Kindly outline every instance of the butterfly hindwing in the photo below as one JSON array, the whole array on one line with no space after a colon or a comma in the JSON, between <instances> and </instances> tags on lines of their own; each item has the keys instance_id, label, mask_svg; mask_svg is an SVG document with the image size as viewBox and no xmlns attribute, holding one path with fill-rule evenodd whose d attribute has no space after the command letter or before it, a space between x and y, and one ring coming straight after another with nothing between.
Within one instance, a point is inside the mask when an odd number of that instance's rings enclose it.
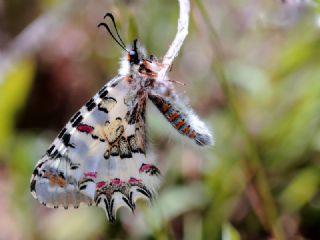
<instances>
[{"instance_id":1,"label":"butterfly hindwing","mask_svg":"<svg viewBox=\"0 0 320 240\"><path fill-rule=\"evenodd\" d=\"M118 76L107 84L76 113L62 130L42 158L37 164L31 179L31 194L47 207L78 207L82 205L95 205L101 207L105 210L109 220L114 222L116 210L123 205L134 211L135 200L140 197L151 200L159 184L159 170L153 165L153 159L146 150L145 127L144 117L145 101L138 106L139 117L135 116L136 112L124 100L130 91L130 86L126 83L124 76Z\"/></svg>"}]
</instances>

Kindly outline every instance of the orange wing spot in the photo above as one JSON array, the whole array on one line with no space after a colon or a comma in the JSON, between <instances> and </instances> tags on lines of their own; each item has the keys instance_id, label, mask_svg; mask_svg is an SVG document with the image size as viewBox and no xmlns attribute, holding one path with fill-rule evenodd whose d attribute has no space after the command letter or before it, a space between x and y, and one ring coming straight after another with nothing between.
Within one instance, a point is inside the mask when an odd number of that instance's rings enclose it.
<instances>
[{"instance_id":1,"label":"orange wing spot","mask_svg":"<svg viewBox=\"0 0 320 240\"><path fill-rule=\"evenodd\" d=\"M143 61L142 61L144 66L146 67L144 68L150 68L150 66L149 62L144 59Z\"/></svg>"},{"instance_id":2,"label":"orange wing spot","mask_svg":"<svg viewBox=\"0 0 320 240\"><path fill-rule=\"evenodd\" d=\"M59 185L57 186L61 187L65 187L66 183L66 182L62 177L54 175L50 173L47 173L43 175L49 179L49 183L51 187Z\"/></svg>"},{"instance_id":3,"label":"orange wing spot","mask_svg":"<svg viewBox=\"0 0 320 240\"><path fill-rule=\"evenodd\" d=\"M183 121L184 120L180 121L175 125L176 129L180 130L179 129L186 123Z\"/></svg>"},{"instance_id":4,"label":"orange wing spot","mask_svg":"<svg viewBox=\"0 0 320 240\"><path fill-rule=\"evenodd\" d=\"M182 133L186 135L189 134L190 130L190 129L191 128L187 127L181 132L184 132Z\"/></svg>"},{"instance_id":5,"label":"orange wing spot","mask_svg":"<svg viewBox=\"0 0 320 240\"><path fill-rule=\"evenodd\" d=\"M163 104L162 108L162 112L165 113L172 107L170 105L165 103L166 104Z\"/></svg>"},{"instance_id":6,"label":"orange wing spot","mask_svg":"<svg viewBox=\"0 0 320 240\"><path fill-rule=\"evenodd\" d=\"M156 73L148 73L150 74L146 74L151 78L157 78L158 76L158 74Z\"/></svg>"},{"instance_id":7,"label":"orange wing spot","mask_svg":"<svg viewBox=\"0 0 320 240\"><path fill-rule=\"evenodd\" d=\"M126 82L131 83L132 83L133 78L129 76L126 76L125 79Z\"/></svg>"},{"instance_id":8,"label":"orange wing spot","mask_svg":"<svg viewBox=\"0 0 320 240\"><path fill-rule=\"evenodd\" d=\"M173 112L169 117L168 119L170 122L174 121L180 116L177 112Z\"/></svg>"},{"instance_id":9,"label":"orange wing spot","mask_svg":"<svg viewBox=\"0 0 320 240\"><path fill-rule=\"evenodd\" d=\"M190 138L193 139L196 137L196 132L193 130L189 135Z\"/></svg>"}]
</instances>

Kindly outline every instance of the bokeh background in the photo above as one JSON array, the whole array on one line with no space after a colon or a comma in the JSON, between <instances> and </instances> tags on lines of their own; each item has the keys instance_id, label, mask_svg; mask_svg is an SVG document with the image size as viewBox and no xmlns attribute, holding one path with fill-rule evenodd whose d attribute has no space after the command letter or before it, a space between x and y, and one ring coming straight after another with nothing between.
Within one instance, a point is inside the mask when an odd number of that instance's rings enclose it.
<instances>
[{"instance_id":1,"label":"bokeh background","mask_svg":"<svg viewBox=\"0 0 320 240\"><path fill-rule=\"evenodd\" d=\"M149 134L163 177L163 183L157 200L151 208L141 203L134 216L125 209L119 211L116 225L109 224L102 210L94 207L75 210L46 209L29 194L29 180L35 164L59 131L72 115L107 81L117 74L121 50L105 31L96 27L106 12L113 12L122 35L127 44L137 37L149 52L159 57L164 55L176 32L178 13L178 1L166 0L89 0L0 0L0 239L184 239L188 240L201 239L320 239L320 101L320 14L319 1L305 0L191 0L190 32L174 64L169 77L187 83L185 87L177 85L178 92L189 97L189 103L214 132L216 143L214 147L200 149L175 136L170 126L154 108L148 107Z\"/></svg>"}]
</instances>

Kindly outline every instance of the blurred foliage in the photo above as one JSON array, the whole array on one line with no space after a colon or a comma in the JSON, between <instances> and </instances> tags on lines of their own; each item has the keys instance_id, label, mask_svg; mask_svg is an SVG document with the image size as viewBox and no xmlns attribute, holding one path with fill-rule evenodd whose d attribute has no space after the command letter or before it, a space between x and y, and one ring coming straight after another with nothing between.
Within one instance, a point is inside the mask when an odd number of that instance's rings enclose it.
<instances>
[{"instance_id":1,"label":"blurred foliage","mask_svg":"<svg viewBox=\"0 0 320 240\"><path fill-rule=\"evenodd\" d=\"M34 76L34 63L30 60L25 60L17 63L14 69L7 73L6 78L4 79L0 89L0 114L1 118L0 127L0 146L2 146L0 154L5 154L5 149L9 149L9 143L13 140L12 137L14 137L14 129L15 121L17 113L20 109L24 107L25 102L31 87Z\"/></svg>"},{"instance_id":2,"label":"blurred foliage","mask_svg":"<svg viewBox=\"0 0 320 240\"><path fill-rule=\"evenodd\" d=\"M188 83L186 87L176 86L182 94L186 92L190 99L190 104L215 132L216 144L213 148L200 149L191 146L173 133L172 129L153 107L148 108L149 134L161 169L164 174L162 188L157 199L151 207L141 203L134 215L124 209L120 211L116 225L109 225L101 209L91 208L70 211L46 209L29 195L29 180L35 164L60 129L75 111L98 90L101 85L116 74L121 51L107 34L96 27L106 12L113 12L125 41L129 42L136 38L153 54L162 57L175 34L178 14L178 4L169 0L157 1L138 0L96 1L70 1L70 10L63 20L58 18L53 31L43 17L52 14L61 17L61 10L68 1L50 0L34 0L30 2L6 0L0 4L0 185L2 192L0 199L0 239L220 239L227 240L250 239L319 239L320 205L320 133L319 129L320 119L320 51L319 44L320 12L319 1L287 1L199 0L192 1L190 32L170 74L171 78ZM38 31L39 25L34 24L39 20L46 28L46 41ZM38 43L31 47L27 44L31 38L37 38ZM32 31L29 35L19 35L27 30ZM18 55L13 49L24 49ZM2 64L8 59L11 64Z\"/></svg>"}]
</instances>

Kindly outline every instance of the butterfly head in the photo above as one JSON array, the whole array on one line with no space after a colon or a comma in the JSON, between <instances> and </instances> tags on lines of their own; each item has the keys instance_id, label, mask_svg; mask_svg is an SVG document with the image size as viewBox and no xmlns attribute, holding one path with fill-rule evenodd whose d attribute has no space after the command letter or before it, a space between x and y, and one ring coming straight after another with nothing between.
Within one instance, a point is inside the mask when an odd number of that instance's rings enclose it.
<instances>
[{"instance_id":1,"label":"butterfly head","mask_svg":"<svg viewBox=\"0 0 320 240\"><path fill-rule=\"evenodd\" d=\"M142 52L140 48L137 47L137 39L135 39L133 43L132 47L130 51L128 51L128 61L130 62L131 66L132 64L139 65L140 61L144 54ZM139 49L139 51L137 50Z\"/></svg>"},{"instance_id":2,"label":"butterfly head","mask_svg":"<svg viewBox=\"0 0 320 240\"><path fill-rule=\"evenodd\" d=\"M146 57L146 53L143 47L141 47L136 38L131 47L132 48L128 48L120 36L115 22L114 17L111 13L107 13L104 17L104 19L109 18L112 22L114 29L115 35L111 30L108 24L103 22L97 25L100 27L104 27L108 31L110 35L115 41L126 53L125 57L121 63L121 67L119 71L120 75L135 74L141 74L144 76L155 78L159 70L159 66L160 66L158 62L152 55L148 58Z\"/></svg>"}]
</instances>

